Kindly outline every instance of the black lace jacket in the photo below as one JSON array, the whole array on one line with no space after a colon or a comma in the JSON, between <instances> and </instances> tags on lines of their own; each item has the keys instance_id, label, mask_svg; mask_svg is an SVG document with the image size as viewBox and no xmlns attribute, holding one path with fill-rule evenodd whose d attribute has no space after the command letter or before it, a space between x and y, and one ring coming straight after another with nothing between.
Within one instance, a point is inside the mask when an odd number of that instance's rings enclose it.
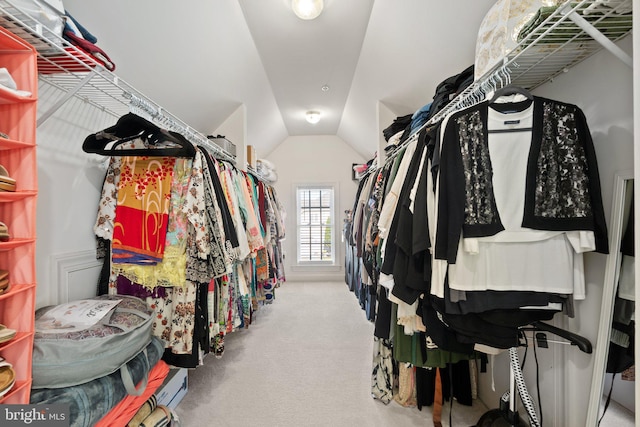
<instances>
[{"instance_id":1,"label":"black lace jacket","mask_svg":"<svg viewBox=\"0 0 640 427\"><path fill-rule=\"evenodd\" d=\"M583 112L578 106L534 96L533 128L526 177L525 202L522 226L533 229L562 231L577 230L594 231L597 252L608 253L607 231L602 202L599 175L593 143ZM478 237L494 235L504 229L495 203L492 181L492 168L488 145L487 120L488 102L484 102L453 114L448 120L443 138L440 159L438 217L435 251L435 257L455 264L457 248L460 237Z\"/></svg>"}]
</instances>

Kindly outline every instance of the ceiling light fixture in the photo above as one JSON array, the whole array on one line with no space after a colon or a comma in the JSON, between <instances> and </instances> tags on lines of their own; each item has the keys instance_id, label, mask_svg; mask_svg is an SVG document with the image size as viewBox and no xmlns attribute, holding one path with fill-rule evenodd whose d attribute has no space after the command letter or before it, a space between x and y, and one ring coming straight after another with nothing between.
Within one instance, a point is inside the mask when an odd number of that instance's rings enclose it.
<instances>
[{"instance_id":1,"label":"ceiling light fixture","mask_svg":"<svg viewBox=\"0 0 640 427\"><path fill-rule=\"evenodd\" d=\"M314 124L318 123L320 120L321 115L320 112L316 111L307 111L306 114L306 119L308 123Z\"/></svg>"},{"instance_id":2,"label":"ceiling light fixture","mask_svg":"<svg viewBox=\"0 0 640 427\"><path fill-rule=\"evenodd\" d=\"M324 92L326 92L330 90L330 87L326 84L322 86L321 89Z\"/></svg>"},{"instance_id":3,"label":"ceiling light fixture","mask_svg":"<svg viewBox=\"0 0 640 427\"><path fill-rule=\"evenodd\" d=\"M307 20L311 20L317 18L321 13L323 9L323 0L292 0L292 8L294 12L300 19Z\"/></svg>"}]
</instances>

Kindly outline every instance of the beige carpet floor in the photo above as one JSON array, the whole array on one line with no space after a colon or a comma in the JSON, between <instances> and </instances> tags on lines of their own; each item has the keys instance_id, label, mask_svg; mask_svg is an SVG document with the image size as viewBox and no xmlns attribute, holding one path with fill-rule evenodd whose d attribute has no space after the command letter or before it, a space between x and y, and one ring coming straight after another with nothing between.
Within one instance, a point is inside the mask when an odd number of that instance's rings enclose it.
<instances>
[{"instance_id":1,"label":"beige carpet floor","mask_svg":"<svg viewBox=\"0 0 640 427\"><path fill-rule=\"evenodd\" d=\"M388 406L372 398L370 391L373 338L373 324L368 321L346 284L338 282L294 283L287 282L276 290L276 298L272 305L261 306L249 328L232 333L225 338L226 351L220 360L210 355L206 357L203 365L189 372L188 393L176 409L182 427L211 426L227 427L342 426L348 427L391 426L432 426L431 408L405 408L392 401ZM480 401L474 401L472 408L453 403L453 426L464 427L473 426L487 409ZM443 409L443 425L449 426L449 403Z\"/></svg>"},{"instance_id":2,"label":"beige carpet floor","mask_svg":"<svg viewBox=\"0 0 640 427\"><path fill-rule=\"evenodd\" d=\"M612 400L609 407L604 415L598 427L635 427L635 414L628 409ZM602 416L602 412L607 398L603 397L600 408L599 416Z\"/></svg>"}]
</instances>

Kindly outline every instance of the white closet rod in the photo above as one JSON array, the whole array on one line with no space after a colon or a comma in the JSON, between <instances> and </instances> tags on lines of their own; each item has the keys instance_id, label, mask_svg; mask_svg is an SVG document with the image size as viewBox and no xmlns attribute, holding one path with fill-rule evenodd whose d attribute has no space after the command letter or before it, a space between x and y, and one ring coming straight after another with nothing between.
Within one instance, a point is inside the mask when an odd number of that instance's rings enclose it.
<instances>
[{"instance_id":1,"label":"white closet rod","mask_svg":"<svg viewBox=\"0 0 640 427\"><path fill-rule=\"evenodd\" d=\"M264 183L267 184L272 184L274 183L270 180L269 180L256 169L250 166L247 166L247 172L249 172L255 176Z\"/></svg>"},{"instance_id":2,"label":"white closet rod","mask_svg":"<svg viewBox=\"0 0 640 427\"><path fill-rule=\"evenodd\" d=\"M179 133L195 145L201 146L211 150L216 157L221 157L225 160L235 163L235 158L220 147L212 143L206 138L183 123L149 100L132 93L124 92L123 96L129 100L129 108L132 113L140 115L158 123L165 128Z\"/></svg>"}]
</instances>

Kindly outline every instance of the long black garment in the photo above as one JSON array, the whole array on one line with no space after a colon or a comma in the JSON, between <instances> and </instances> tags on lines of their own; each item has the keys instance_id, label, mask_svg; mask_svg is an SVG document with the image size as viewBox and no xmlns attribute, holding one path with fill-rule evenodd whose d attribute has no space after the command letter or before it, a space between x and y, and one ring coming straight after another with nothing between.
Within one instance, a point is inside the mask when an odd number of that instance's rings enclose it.
<instances>
[{"instance_id":1,"label":"long black garment","mask_svg":"<svg viewBox=\"0 0 640 427\"><path fill-rule=\"evenodd\" d=\"M383 268L391 259L393 260L392 271L394 279L394 286L392 294L408 304L413 304L422 292L428 291L430 282L430 254L425 250L419 250L414 255L414 242L427 238L426 242L415 246L429 246L428 237L428 225L426 217L426 206L417 209L424 214L423 221L418 220L414 224L414 215L410 210L411 198L410 200L411 191L417 178L421 192L426 189L426 172L423 167L423 173L418 174L426 149L426 131L422 130L419 135L415 152L410 164L406 179L401 190L396 211L390 231ZM393 254L389 253L389 243L395 235L395 248ZM424 183L420 183L424 176Z\"/></svg>"},{"instance_id":2,"label":"long black garment","mask_svg":"<svg viewBox=\"0 0 640 427\"><path fill-rule=\"evenodd\" d=\"M431 257L429 252L430 242L427 213L426 198L427 184L427 170L426 165L427 161L426 156L421 172L417 179L417 189L413 212L410 209L411 200L407 197L403 202L403 207L400 212L399 229L396 239L398 249L396 255L393 272L394 278L401 277L397 282L401 286L392 293L397 297L410 304L422 293L430 291L431 271Z\"/></svg>"},{"instance_id":3,"label":"long black garment","mask_svg":"<svg viewBox=\"0 0 640 427\"><path fill-rule=\"evenodd\" d=\"M211 184L215 193L222 216L223 224L223 228L225 233L225 237L230 243L233 248L239 248L239 242L233 221L219 177L216 171L215 165L209 153L203 147L198 147L206 160L210 172Z\"/></svg>"},{"instance_id":4,"label":"long black garment","mask_svg":"<svg viewBox=\"0 0 640 427\"><path fill-rule=\"evenodd\" d=\"M377 293L377 299L378 307L377 314L375 321L374 336L384 339L389 340L391 327L392 305L387 296L387 292L385 288L381 286L378 286Z\"/></svg>"},{"instance_id":5,"label":"long black garment","mask_svg":"<svg viewBox=\"0 0 640 427\"><path fill-rule=\"evenodd\" d=\"M544 309L538 310L534 309L528 310L517 309L511 310L496 310L479 313L470 313L463 315L445 313L443 300L431 297L431 308L438 312L434 320L432 310L423 310L423 320L428 330L432 333L430 328L435 329L438 321L446 325L448 331L455 333L455 338L458 343L472 345L476 343L484 344L496 348L506 349L519 346L519 328L538 320L551 320L557 311ZM432 335L432 338L438 347L445 348Z\"/></svg>"},{"instance_id":6,"label":"long black garment","mask_svg":"<svg viewBox=\"0 0 640 427\"><path fill-rule=\"evenodd\" d=\"M430 119L441 110L459 93L471 84L474 80L474 65L471 65L460 73L447 78L438 85L435 92L432 103L426 119Z\"/></svg>"},{"instance_id":7,"label":"long black garment","mask_svg":"<svg viewBox=\"0 0 640 427\"><path fill-rule=\"evenodd\" d=\"M635 358L635 321L631 320L635 312L635 301L624 299L616 295L614 310L614 318L612 324L611 339L609 343L609 350L606 369L606 373L619 373L633 366ZM627 256L634 257L634 203L633 194L631 194L632 199L627 227L621 241L620 254ZM623 259L623 263L628 261Z\"/></svg>"},{"instance_id":8,"label":"long black garment","mask_svg":"<svg viewBox=\"0 0 640 427\"><path fill-rule=\"evenodd\" d=\"M442 395L444 400L448 401L451 397L455 398L458 403L467 406L472 406L472 400L470 370L468 360L462 360L453 364L449 364L444 368L440 368L440 376L442 384ZM416 368L416 382L417 404L419 410L424 406L430 406L434 404L436 373L436 369Z\"/></svg>"},{"instance_id":9,"label":"long black garment","mask_svg":"<svg viewBox=\"0 0 640 427\"><path fill-rule=\"evenodd\" d=\"M535 306L542 307L546 306L550 303L566 303L566 296L542 292L526 291L495 291L491 290L475 291L464 291L464 300L454 302L451 297L451 291L449 287L445 285L445 297L443 301L446 313L453 314L461 314L485 312L493 310L510 309L516 309L527 306Z\"/></svg>"},{"instance_id":10,"label":"long black garment","mask_svg":"<svg viewBox=\"0 0 640 427\"><path fill-rule=\"evenodd\" d=\"M424 147L424 142L423 129L418 136L416 149L411 159L404 182L399 195L398 202L386 240L385 255L381 268L381 272L389 275L393 274L393 270L397 249L397 245L396 240L399 228L399 223L400 213L403 208L403 201L409 197L411 189L416 178L422 156L422 150ZM394 280L397 286L398 282L394 276Z\"/></svg>"},{"instance_id":11,"label":"long black garment","mask_svg":"<svg viewBox=\"0 0 640 427\"><path fill-rule=\"evenodd\" d=\"M103 258L103 264L98 278L97 295L104 295L108 294L109 280L111 273L111 255L110 257L111 240L96 236L97 254L98 259Z\"/></svg>"},{"instance_id":12,"label":"long black garment","mask_svg":"<svg viewBox=\"0 0 640 427\"><path fill-rule=\"evenodd\" d=\"M441 320L436 309L432 306L429 297L419 300L419 309L418 313L421 317L431 339L435 343L439 349L447 351L465 354L472 354L474 350L474 344L472 343L459 341L456 332Z\"/></svg>"}]
</instances>

